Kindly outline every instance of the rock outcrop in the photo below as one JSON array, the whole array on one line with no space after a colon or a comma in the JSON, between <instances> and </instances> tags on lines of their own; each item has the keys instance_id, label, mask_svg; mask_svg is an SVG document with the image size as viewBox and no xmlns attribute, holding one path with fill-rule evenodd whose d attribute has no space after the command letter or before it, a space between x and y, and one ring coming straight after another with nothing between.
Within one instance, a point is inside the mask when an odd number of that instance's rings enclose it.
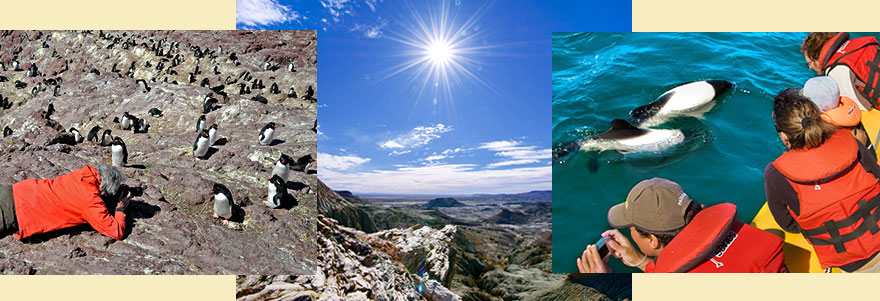
<instances>
[{"instance_id":1,"label":"rock outcrop","mask_svg":"<svg viewBox=\"0 0 880 301\"><path fill-rule=\"evenodd\" d=\"M519 212L509 210L505 208L497 214L489 218L487 222L491 223L500 224L524 224L529 222L529 218L526 214Z\"/></svg>"},{"instance_id":2,"label":"rock outcrop","mask_svg":"<svg viewBox=\"0 0 880 301\"><path fill-rule=\"evenodd\" d=\"M457 207L464 206L466 205L462 203L453 198L436 198L431 200L424 206L429 208L438 207Z\"/></svg>"},{"instance_id":3,"label":"rock outcrop","mask_svg":"<svg viewBox=\"0 0 880 301\"><path fill-rule=\"evenodd\" d=\"M316 82L316 33L312 31L253 32L241 31L45 31L7 31L0 33L0 75L9 80L0 84L0 94L12 104L8 109L0 108L0 127L8 126L14 134L0 139L0 185L7 185L29 178L53 178L88 164L109 164L110 149L89 141L76 144L67 130L75 126L84 137L94 125L112 131L112 135L123 138L128 150L128 164L121 170L129 177L128 185L144 187L144 195L134 199L127 211L129 234L121 241L112 240L84 225L40 235L22 242L9 235L0 239L0 273L29 274L287 274L312 273L317 265L315 169L291 172L287 185L291 198L277 210L261 204L267 196L268 177L281 152L295 158L308 155L316 158L316 104L313 99L287 97L286 93L291 86L301 95ZM218 107L206 114L208 124L219 124L219 138L203 161L193 157L192 146L196 136L195 127L207 95L216 98ZM209 193L214 181L230 188L235 205L233 217L228 226L211 217L212 209ZM150 124L145 133L123 130L112 120L128 112ZM264 147L256 142L259 129L270 121L278 125L273 144ZM265 86L240 95L239 83L252 87L252 81L262 81ZM276 82L284 92L276 95L268 90ZM154 107L162 111L162 116L152 116L147 112ZM18 61L22 69L39 71L15 71L11 62ZM296 72L286 71L288 62L296 64ZM261 94L267 103L250 100ZM27 87L18 89L14 82Z\"/></svg>"},{"instance_id":4,"label":"rock outcrop","mask_svg":"<svg viewBox=\"0 0 880 301\"><path fill-rule=\"evenodd\" d=\"M360 230L368 233L372 233L378 231L377 227L372 218L367 212L351 203L324 184L322 181L318 180L317 199L318 212L328 217L335 219L342 225Z\"/></svg>"}]
</instances>

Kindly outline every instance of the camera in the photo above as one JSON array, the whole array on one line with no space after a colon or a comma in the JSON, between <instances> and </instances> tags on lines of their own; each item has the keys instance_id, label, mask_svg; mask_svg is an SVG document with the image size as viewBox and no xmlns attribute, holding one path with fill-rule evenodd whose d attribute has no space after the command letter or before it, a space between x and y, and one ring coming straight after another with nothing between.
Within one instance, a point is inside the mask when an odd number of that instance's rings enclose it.
<instances>
[{"instance_id":1,"label":"camera","mask_svg":"<svg viewBox=\"0 0 880 301\"><path fill-rule=\"evenodd\" d=\"M595 244L600 257L604 260L610 254L609 249L609 248L606 243L607 239L607 237L603 237L598 240L596 244Z\"/></svg>"},{"instance_id":2,"label":"camera","mask_svg":"<svg viewBox=\"0 0 880 301\"><path fill-rule=\"evenodd\" d=\"M141 197L143 194L143 188L141 187L130 187L124 184L120 186L120 196L125 196L127 192L128 193L131 193L132 198L133 197Z\"/></svg>"}]
</instances>

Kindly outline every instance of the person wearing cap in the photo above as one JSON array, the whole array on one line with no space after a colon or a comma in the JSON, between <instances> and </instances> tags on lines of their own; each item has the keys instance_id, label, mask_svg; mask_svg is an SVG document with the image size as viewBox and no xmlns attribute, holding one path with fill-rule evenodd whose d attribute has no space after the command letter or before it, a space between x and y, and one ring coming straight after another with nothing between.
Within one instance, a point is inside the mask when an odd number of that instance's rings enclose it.
<instances>
[{"instance_id":1,"label":"person wearing cap","mask_svg":"<svg viewBox=\"0 0 880 301\"><path fill-rule=\"evenodd\" d=\"M850 132L825 121L817 105L796 88L788 88L777 95L774 99L772 118L781 141L789 149L765 167L764 182L767 204L775 220L784 230L794 233L801 233L813 247L822 268L837 267L846 272L880 272L877 255L880 250L880 199L880 166L865 146L858 142Z\"/></svg>"},{"instance_id":2,"label":"person wearing cap","mask_svg":"<svg viewBox=\"0 0 880 301\"><path fill-rule=\"evenodd\" d=\"M814 71L819 75L826 75L832 77L838 85L842 95L854 100L861 110L868 111L874 108L880 108L880 60L880 54L877 40L873 37L869 36L850 39L849 33L813 32L806 36L800 48L800 50L810 69Z\"/></svg>"},{"instance_id":3,"label":"person wearing cap","mask_svg":"<svg viewBox=\"0 0 880 301\"><path fill-rule=\"evenodd\" d=\"M782 238L736 220L736 206L731 203L724 203L704 208L693 201L676 182L660 178L654 178L640 182L631 189L624 203L613 206L608 212L608 222L612 228L628 228L633 241L638 249L618 230L609 230L602 233L612 255L621 259L624 264L649 272L782 272L786 270L782 250ZM594 245L589 245L576 261L580 273L611 272L599 256Z\"/></svg>"},{"instance_id":4,"label":"person wearing cap","mask_svg":"<svg viewBox=\"0 0 880 301\"><path fill-rule=\"evenodd\" d=\"M53 179L27 179L11 185L0 186L0 237L10 234L20 240L35 235L87 223L100 233L120 241L126 232L125 211L131 197L130 193L119 193L121 184L125 179L124 174L116 168L108 165L85 165L84 167ZM108 206L115 206L115 210L110 211ZM108 204L105 199L115 204Z\"/></svg>"},{"instance_id":5,"label":"person wearing cap","mask_svg":"<svg viewBox=\"0 0 880 301\"><path fill-rule=\"evenodd\" d=\"M831 77L825 76L819 76L808 79L801 90L801 94L811 100L817 107L821 113L820 116L822 120L828 123L839 127L848 129L859 142L867 147L874 157L875 155L874 146L868 143L868 137L861 122L862 113L855 101L845 96L841 96L836 82Z\"/></svg>"}]
</instances>

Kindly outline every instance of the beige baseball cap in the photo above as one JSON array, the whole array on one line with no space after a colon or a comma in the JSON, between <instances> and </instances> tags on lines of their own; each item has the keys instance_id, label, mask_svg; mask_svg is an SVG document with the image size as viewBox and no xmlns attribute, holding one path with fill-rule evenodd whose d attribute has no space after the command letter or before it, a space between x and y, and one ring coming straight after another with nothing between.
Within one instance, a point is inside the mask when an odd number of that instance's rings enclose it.
<instances>
[{"instance_id":1,"label":"beige baseball cap","mask_svg":"<svg viewBox=\"0 0 880 301\"><path fill-rule=\"evenodd\" d=\"M678 184L669 180L660 178L653 178L639 182L634 186L628 194L625 202L614 206L608 211L608 223L615 228L625 228L635 225L647 230L656 231L672 231L686 226L685 215L692 201Z\"/></svg>"}]
</instances>

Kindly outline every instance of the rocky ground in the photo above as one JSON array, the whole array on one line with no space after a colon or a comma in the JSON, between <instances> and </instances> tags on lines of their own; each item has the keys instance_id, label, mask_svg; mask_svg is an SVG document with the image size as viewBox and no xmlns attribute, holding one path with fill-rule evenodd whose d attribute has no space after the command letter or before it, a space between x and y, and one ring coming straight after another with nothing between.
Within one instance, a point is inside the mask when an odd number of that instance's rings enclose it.
<instances>
[{"instance_id":1,"label":"rocky ground","mask_svg":"<svg viewBox=\"0 0 880 301\"><path fill-rule=\"evenodd\" d=\"M546 231L538 236L530 235L509 227L498 228L451 224L438 226L414 225L407 227L384 229L369 233L343 225L326 215L346 212L359 214L357 219L344 219L355 227L362 226L370 214L359 212L354 208L366 206L358 197L344 192L340 195L319 182L318 201L319 208L334 208L332 212L322 210L318 220L319 268L316 276L238 276L237 299L242 300L587 300L624 300L630 298L631 277L627 274L581 276L550 273L550 233ZM529 217L540 220L544 214L533 214Z\"/></svg>"},{"instance_id":2,"label":"rocky ground","mask_svg":"<svg viewBox=\"0 0 880 301\"><path fill-rule=\"evenodd\" d=\"M85 136L95 124L124 140L129 153L128 165L121 170L129 177L128 185L144 187L144 195L134 199L127 211L130 233L120 242L106 237L84 225L19 241L10 235L0 239L0 274L312 274L318 264L316 226L317 211L315 166L305 172L291 171L287 187L294 199L275 210L264 205L269 175L281 152L295 159L308 155L316 159L316 93L305 99L307 88L316 89L316 31L137 31L133 32L7 31L0 34L0 94L11 103L8 109L0 108L0 127L8 127L13 133L0 139L0 185L8 185L27 178L53 178L87 164L110 163L110 149L92 142L74 143L67 129L75 127ZM220 138L203 161L193 157L196 121L203 112L203 99L210 93L219 100L219 108L206 114L207 124L218 124ZM236 214L226 226L213 217L209 192L215 182L223 184L232 191ZM125 111L149 122L146 134L122 130L112 119L122 116ZM258 131L270 121L278 124L274 142L268 146L257 145ZM262 80L264 86L240 95L239 82L251 87L253 80ZM162 111L162 117L152 117L147 113L152 107ZM282 90L277 94L269 92L273 82ZM258 94L266 99L266 103L250 100ZM146 81L149 91L136 82L139 78ZM38 67L32 77L27 76L32 65ZM287 97L292 86L298 97ZM14 70L13 61L19 62L21 71ZM296 72L287 71L291 62ZM199 86L207 78L207 87ZM51 104L55 112L46 112Z\"/></svg>"}]
</instances>

